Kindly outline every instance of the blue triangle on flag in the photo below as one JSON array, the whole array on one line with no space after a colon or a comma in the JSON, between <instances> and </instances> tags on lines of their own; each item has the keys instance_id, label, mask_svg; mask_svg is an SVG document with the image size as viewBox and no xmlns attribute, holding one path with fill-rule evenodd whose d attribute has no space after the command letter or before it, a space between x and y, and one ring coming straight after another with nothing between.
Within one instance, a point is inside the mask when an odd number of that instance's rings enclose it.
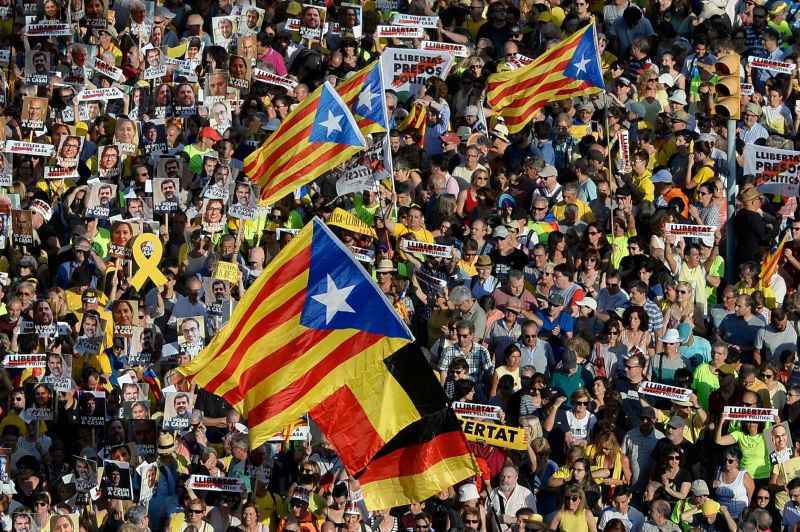
<instances>
[{"instance_id":1,"label":"blue triangle on flag","mask_svg":"<svg viewBox=\"0 0 800 532\"><path fill-rule=\"evenodd\" d=\"M380 63L376 62L365 79L361 90L353 105L353 110L354 114L368 119L387 130L384 93L381 77Z\"/></svg>"},{"instance_id":2,"label":"blue triangle on flag","mask_svg":"<svg viewBox=\"0 0 800 532\"><path fill-rule=\"evenodd\" d=\"M593 86L600 88L604 88L604 84L595 35L595 29L592 24L584 33L575 49L568 65L564 71L564 75L571 78L584 81Z\"/></svg>"},{"instance_id":3,"label":"blue triangle on flag","mask_svg":"<svg viewBox=\"0 0 800 532\"><path fill-rule=\"evenodd\" d=\"M299 321L303 326L316 329L356 329L388 337L414 340L409 330L369 275L347 249L321 220L314 218L306 298Z\"/></svg>"},{"instance_id":4,"label":"blue triangle on flag","mask_svg":"<svg viewBox=\"0 0 800 532\"><path fill-rule=\"evenodd\" d=\"M366 147L366 142L353 116L336 91L329 83L325 82L319 96L316 113L314 117L309 138L310 142L325 143L333 143L361 147Z\"/></svg>"}]
</instances>

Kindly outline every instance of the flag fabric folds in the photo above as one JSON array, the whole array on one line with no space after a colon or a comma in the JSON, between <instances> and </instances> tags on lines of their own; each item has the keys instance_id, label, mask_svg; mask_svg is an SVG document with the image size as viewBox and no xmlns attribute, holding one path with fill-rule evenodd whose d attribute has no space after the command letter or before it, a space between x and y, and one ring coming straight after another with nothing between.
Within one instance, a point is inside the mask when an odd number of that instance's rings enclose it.
<instances>
[{"instance_id":1,"label":"flag fabric folds","mask_svg":"<svg viewBox=\"0 0 800 532\"><path fill-rule=\"evenodd\" d=\"M413 131L417 133L417 144L421 147L423 147L427 124L427 107L421 104L415 102L412 106L409 113L398 126L398 129L402 132L406 132Z\"/></svg>"},{"instance_id":2,"label":"flag fabric folds","mask_svg":"<svg viewBox=\"0 0 800 532\"><path fill-rule=\"evenodd\" d=\"M782 258L784 249L786 244L789 239L789 231L784 236L775 250L767 254L764 258L761 265L759 277L760 277L760 285L765 288L770 286L772 278L778 269Z\"/></svg>"},{"instance_id":3,"label":"flag fabric folds","mask_svg":"<svg viewBox=\"0 0 800 532\"><path fill-rule=\"evenodd\" d=\"M324 401L337 402L354 419L369 423L373 440L360 443L357 449L364 463L404 427L421 417L408 398L400 394L387 403L383 398L382 380L386 372L385 359L413 340L411 333L363 268L323 222L316 218L301 230L271 262L242 298L229 321L204 350L179 371L203 388L223 398L248 420L251 447L258 446ZM382 404L398 408L392 415L381 415ZM399 389L390 382L387 389Z\"/></svg>"},{"instance_id":4,"label":"flag fabric folds","mask_svg":"<svg viewBox=\"0 0 800 532\"><path fill-rule=\"evenodd\" d=\"M257 149L244 160L245 174L261 187L261 199L268 204L273 204L302 185L309 183L352 157L367 146L365 140L348 107L334 88L327 81L300 103L281 123L278 129Z\"/></svg>"},{"instance_id":5,"label":"flag fabric folds","mask_svg":"<svg viewBox=\"0 0 800 532\"><path fill-rule=\"evenodd\" d=\"M387 113L385 107L385 98L380 66L380 61L376 60L337 85L336 89L345 103L350 109L357 122L358 126L363 134L387 132Z\"/></svg>"},{"instance_id":6,"label":"flag fabric folds","mask_svg":"<svg viewBox=\"0 0 800 532\"><path fill-rule=\"evenodd\" d=\"M515 70L504 72L490 76L487 85L487 99L494 111L504 117L505 123L511 133L520 132L539 109L549 102L595 93L604 90L604 85L597 44L595 25L591 24L551 47L529 64Z\"/></svg>"},{"instance_id":7,"label":"flag fabric folds","mask_svg":"<svg viewBox=\"0 0 800 532\"><path fill-rule=\"evenodd\" d=\"M418 346L412 344L401 349L385 361L388 374L406 393L421 415L420 419L401 431L379 451L369 463L355 474L360 483L367 507L371 509L383 509L421 501L478 473L478 467L469 450L467 442L456 416L449 407L443 390ZM340 433L343 438L356 439L363 433L357 426L350 432L339 430L333 425L326 430L324 421L320 426L330 439L332 432ZM323 418L312 411L311 416L319 425ZM334 445L339 448L334 437Z\"/></svg>"}]
</instances>

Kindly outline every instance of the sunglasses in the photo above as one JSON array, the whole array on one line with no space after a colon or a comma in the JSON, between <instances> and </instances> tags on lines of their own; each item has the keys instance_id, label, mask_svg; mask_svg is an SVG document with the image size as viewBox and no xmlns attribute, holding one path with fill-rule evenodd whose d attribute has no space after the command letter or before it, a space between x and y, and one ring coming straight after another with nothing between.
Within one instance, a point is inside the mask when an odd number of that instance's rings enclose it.
<instances>
[{"instance_id":1,"label":"sunglasses","mask_svg":"<svg viewBox=\"0 0 800 532\"><path fill-rule=\"evenodd\" d=\"M587 401L576 401L573 403L577 406L586 406L590 403Z\"/></svg>"}]
</instances>

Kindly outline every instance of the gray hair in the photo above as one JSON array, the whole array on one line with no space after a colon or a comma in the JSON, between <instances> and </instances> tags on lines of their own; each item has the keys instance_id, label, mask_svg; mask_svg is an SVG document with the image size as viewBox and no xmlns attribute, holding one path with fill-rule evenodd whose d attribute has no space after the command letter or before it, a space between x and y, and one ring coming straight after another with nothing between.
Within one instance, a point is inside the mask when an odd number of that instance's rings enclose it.
<instances>
[{"instance_id":1,"label":"gray hair","mask_svg":"<svg viewBox=\"0 0 800 532\"><path fill-rule=\"evenodd\" d=\"M467 301L472 299L472 295L470 291L467 287L460 285L452 289L449 294L449 299L452 303L457 304Z\"/></svg>"},{"instance_id":2,"label":"gray hair","mask_svg":"<svg viewBox=\"0 0 800 532\"><path fill-rule=\"evenodd\" d=\"M248 437L243 434L236 434L231 439L231 448L235 447L241 449L245 449L245 450L249 449L249 444Z\"/></svg>"},{"instance_id":3,"label":"gray hair","mask_svg":"<svg viewBox=\"0 0 800 532\"><path fill-rule=\"evenodd\" d=\"M140 505L135 505L128 509L125 515L125 521L134 525L141 528L144 527L144 521L148 515L148 511L144 506Z\"/></svg>"}]
</instances>

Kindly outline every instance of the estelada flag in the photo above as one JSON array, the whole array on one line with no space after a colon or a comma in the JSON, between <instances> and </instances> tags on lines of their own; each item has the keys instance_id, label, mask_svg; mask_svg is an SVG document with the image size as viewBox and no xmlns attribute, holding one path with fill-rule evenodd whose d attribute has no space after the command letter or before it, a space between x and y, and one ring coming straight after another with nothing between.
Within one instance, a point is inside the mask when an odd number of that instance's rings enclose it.
<instances>
[{"instance_id":1,"label":"estelada flag","mask_svg":"<svg viewBox=\"0 0 800 532\"><path fill-rule=\"evenodd\" d=\"M775 273L778 269L781 260L783 256L783 252L788 238L789 233L787 232L782 239L776 249L765 256L762 262L760 270L760 285L765 288L770 286L772 278Z\"/></svg>"},{"instance_id":2,"label":"estelada flag","mask_svg":"<svg viewBox=\"0 0 800 532\"><path fill-rule=\"evenodd\" d=\"M363 466L379 449L402 429L420 418L420 414L398 385L386 377L385 359L413 340L411 333L364 269L324 223L316 218L301 230L269 264L237 305L229 321L202 352L179 371L205 389L223 398L247 419L251 446L256 447L321 403L330 408L340 407L348 417L368 426L372 439L365 437L353 446L349 463Z\"/></svg>"},{"instance_id":3,"label":"estelada flag","mask_svg":"<svg viewBox=\"0 0 800 532\"><path fill-rule=\"evenodd\" d=\"M245 174L261 187L261 200L267 204L272 204L348 160L367 146L366 142L355 120L348 107L330 83L326 82L301 102L281 123L277 130L258 148L244 159Z\"/></svg>"},{"instance_id":4,"label":"estelada flag","mask_svg":"<svg viewBox=\"0 0 800 532\"><path fill-rule=\"evenodd\" d=\"M447 405L447 399L441 386L418 346L412 343L386 359L385 364L388 373L408 395L421 415L419 420L405 428L383 447L365 467L353 475L359 480L367 507L371 509L386 509L423 500L479 473L478 468L455 414ZM321 415L312 411L311 415L338 450L336 423L328 422L329 428L320 423ZM341 435L353 439L358 438L363 432L359 425L354 424L350 433Z\"/></svg>"},{"instance_id":5,"label":"estelada flag","mask_svg":"<svg viewBox=\"0 0 800 532\"><path fill-rule=\"evenodd\" d=\"M417 143L421 148L423 145L427 127L427 118L428 116L427 107L419 103L415 102L411 107L409 113L398 126L398 129L402 132L408 132L413 131L417 133Z\"/></svg>"},{"instance_id":6,"label":"estelada flag","mask_svg":"<svg viewBox=\"0 0 800 532\"><path fill-rule=\"evenodd\" d=\"M533 117L535 113L549 102L596 93L605 89L596 39L595 24L591 24L552 46L532 62L516 70L499 73L489 77L487 83L487 99L495 112L503 116L506 125L511 133L516 133L522 130Z\"/></svg>"},{"instance_id":7,"label":"estelada flag","mask_svg":"<svg viewBox=\"0 0 800 532\"><path fill-rule=\"evenodd\" d=\"M387 112L385 106L385 100L383 83L381 75L380 61L377 59L336 86L337 91L346 105L348 105L360 129L363 134L387 131Z\"/></svg>"}]
</instances>

